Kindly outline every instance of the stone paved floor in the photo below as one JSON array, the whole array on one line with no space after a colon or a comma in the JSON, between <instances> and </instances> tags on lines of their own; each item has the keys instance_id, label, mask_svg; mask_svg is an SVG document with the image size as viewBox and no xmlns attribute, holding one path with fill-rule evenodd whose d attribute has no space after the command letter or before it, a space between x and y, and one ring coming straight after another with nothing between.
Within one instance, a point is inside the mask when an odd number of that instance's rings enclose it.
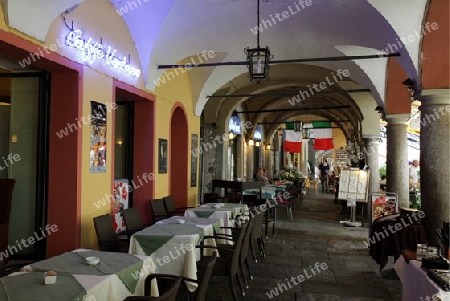
<instances>
[{"instance_id":1,"label":"stone paved floor","mask_svg":"<svg viewBox=\"0 0 450 301\"><path fill-rule=\"evenodd\" d=\"M376 301L387 300L392 301L401 300L401 284L399 280L390 280L382 278L379 272L379 267L368 254L368 250L363 243L368 236L368 228L353 228L345 227L338 221L350 218L340 214L341 206L333 203L333 195L310 192L300 205L299 202L293 212L294 222L289 221L283 208L278 208L278 217L275 236L266 239L266 258L261 262L255 263L251 262L251 269L254 279L250 281L250 288L246 290L246 295L239 300L262 300L335 301L343 300L354 301ZM206 301L224 301L233 300L226 277L212 277ZM300 283L296 280L292 281L291 277L297 277L301 275L305 277L305 281ZM268 294L272 290L278 288L278 297L272 292L272 299ZM317 262L320 267L311 272ZM387 268L393 265L392 261Z\"/></svg>"}]
</instances>

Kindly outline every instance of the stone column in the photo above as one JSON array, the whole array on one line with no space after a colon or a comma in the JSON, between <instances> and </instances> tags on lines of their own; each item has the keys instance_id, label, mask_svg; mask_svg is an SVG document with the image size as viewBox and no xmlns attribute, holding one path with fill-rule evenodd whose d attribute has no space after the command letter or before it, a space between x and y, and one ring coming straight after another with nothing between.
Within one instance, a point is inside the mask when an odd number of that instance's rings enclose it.
<instances>
[{"instance_id":1,"label":"stone column","mask_svg":"<svg viewBox=\"0 0 450 301\"><path fill-rule=\"evenodd\" d=\"M371 204L370 199L372 193L376 193L380 191L379 165L378 154L378 149L379 141L380 137L376 135L363 135L364 147L364 152L366 164L369 168L369 173L368 196L369 200L368 204ZM368 206L367 211L366 209L367 215L367 220L371 220L372 211L371 213L372 206Z\"/></svg>"},{"instance_id":2,"label":"stone column","mask_svg":"<svg viewBox=\"0 0 450 301\"><path fill-rule=\"evenodd\" d=\"M254 168L254 146L247 145L247 153L246 160L247 166L246 170L247 174L247 180L253 180Z\"/></svg>"},{"instance_id":3,"label":"stone column","mask_svg":"<svg viewBox=\"0 0 450 301\"><path fill-rule=\"evenodd\" d=\"M399 202L399 207L405 207L409 208L409 172L407 146L407 127L406 122L410 116L409 114L394 114L387 116L388 125L387 126L387 192L397 193Z\"/></svg>"},{"instance_id":4,"label":"stone column","mask_svg":"<svg viewBox=\"0 0 450 301\"><path fill-rule=\"evenodd\" d=\"M442 221L449 222L450 208L450 144L450 89L431 89L422 91L421 105L420 109L421 113L420 158L420 177L421 199L422 209L425 214L423 221L429 244L438 243L437 237L434 231L438 228L442 228Z\"/></svg>"},{"instance_id":5,"label":"stone column","mask_svg":"<svg viewBox=\"0 0 450 301\"><path fill-rule=\"evenodd\" d=\"M236 143L236 168L236 178L243 178L243 148L242 137L243 136L239 135L234 139L233 143Z\"/></svg>"},{"instance_id":6,"label":"stone column","mask_svg":"<svg viewBox=\"0 0 450 301\"><path fill-rule=\"evenodd\" d=\"M203 175L202 189L203 193L207 193L212 192L212 180L216 178L217 154L217 149L214 145L215 131L215 124L203 124L204 134L203 141L199 147L199 149L202 153L203 165L203 169L202 171Z\"/></svg>"}]
</instances>

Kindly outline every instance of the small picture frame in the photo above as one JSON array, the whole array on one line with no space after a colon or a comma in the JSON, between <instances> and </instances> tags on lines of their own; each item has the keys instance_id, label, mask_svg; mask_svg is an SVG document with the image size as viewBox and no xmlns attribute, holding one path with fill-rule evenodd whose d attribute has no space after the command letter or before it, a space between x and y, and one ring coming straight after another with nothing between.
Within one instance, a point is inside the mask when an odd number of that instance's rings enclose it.
<instances>
[{"instance_id":1,"label":"small picture frame","mask_svg":"<svg viewBox=\"0 0 450 301\"><path fill-rule=\"evenodd\" d=\"M168 148L168 144L167 139L162 139L160 138L158 142L159 142L158 145L158 173L164 174L162 173L167 173L167 168Z\"/></svg>"}]
</instances>

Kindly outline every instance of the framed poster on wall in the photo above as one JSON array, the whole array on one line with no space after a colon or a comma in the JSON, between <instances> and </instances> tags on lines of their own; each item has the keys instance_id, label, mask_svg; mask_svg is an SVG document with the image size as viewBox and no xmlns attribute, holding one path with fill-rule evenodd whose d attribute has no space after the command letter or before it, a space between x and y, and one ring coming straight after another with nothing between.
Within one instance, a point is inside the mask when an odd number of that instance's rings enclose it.
<instances>
[{"instance_id":1,"label":"framed poster on wall","mask_svg":"<svg viewBox=\"0 0 450 301\"><path fill-rule=\"evenodd\" d=\"M126 226L123 217L123 210L128 209L129 205L129 201L128 180L126 179L116 179L114 182L114 205L112 209L112 213L115 220L113 220L115 232L118 233L126 230Z\"/></svg>"},{"instance_id":2,"label":"framed poster on wall","mask_svg":"<svg viewBox=\"0 0 450 301\"><path fill-rule=\"evenodd\" d=\"M107 142L106 144L107 124L106 105L95 101L91 101L91 121L90 125L91 129L90 142L90 173L106 173L106 160Z\"/></svg>"},{"instance_id":3,"label":"framed poster on wall","mask_svg":"<svg viewBox=\"0 0 450 301\"><path fill-rule=\"evenodd\" d=\"M167 173L167 167L168 149L168 144L167 139L161 139L160 137L158 145L158 173Z\"/></svg>"},{"instance_id":4,"label":"framed poster on wall","mask_svg":"<svg viewBox=\"0 0 450 301\"><path fill-rule=\"evenodd\" d=\"M198 146L198 135L196 134L192 134L191 137L191 182L190 187L196 187L197 179L197 154L200 154L197 150Z\"/></svg>"}]
</instances>

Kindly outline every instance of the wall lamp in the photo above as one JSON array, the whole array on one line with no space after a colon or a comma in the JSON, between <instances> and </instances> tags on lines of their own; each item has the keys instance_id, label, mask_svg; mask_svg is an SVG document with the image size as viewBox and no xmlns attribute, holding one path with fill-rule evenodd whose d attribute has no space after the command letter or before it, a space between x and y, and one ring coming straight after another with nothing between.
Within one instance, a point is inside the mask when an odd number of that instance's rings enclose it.
<instances>
[{"instance_id":1,"label":"wall lamp","mask_svg":"<svg viewBox=\"0 0 450 301\"><path fill-rule=\"evenodd\" d=\"M249 139L248 141L248 145L251 146L253 146L255 143L253 139Z\"/></svg>"},{"instance_id":2,"label":"wall lamp","mask_svg":"<svg viewBox=\"0 0 450 301\"><path fill-rule=\"evenodd\" d=\"M228 138L229 140L233 140L235 137L234 133L230 131L228 134Z\"/></svg>"},{"instance_id":3,"label":"wall lamp","mask_svg":"<svg viewBox=\"0 0 450 301\"><path fill-rule=\"evenodd\" d=\"M267 143L265 146L266 151L267 150L270 150L270 146L271 148L270 144Z\"/></svg>"},{"instance_id":4,"label":"wall lamp","mask_svg":"<svg viewBox=\"0 0 450 301\"><path fill-rule=\"evenodd\" d=\"M259 147L261 145L260 141L256 141L255 144L256 147Z\"/></svg>"}]
</instances>

